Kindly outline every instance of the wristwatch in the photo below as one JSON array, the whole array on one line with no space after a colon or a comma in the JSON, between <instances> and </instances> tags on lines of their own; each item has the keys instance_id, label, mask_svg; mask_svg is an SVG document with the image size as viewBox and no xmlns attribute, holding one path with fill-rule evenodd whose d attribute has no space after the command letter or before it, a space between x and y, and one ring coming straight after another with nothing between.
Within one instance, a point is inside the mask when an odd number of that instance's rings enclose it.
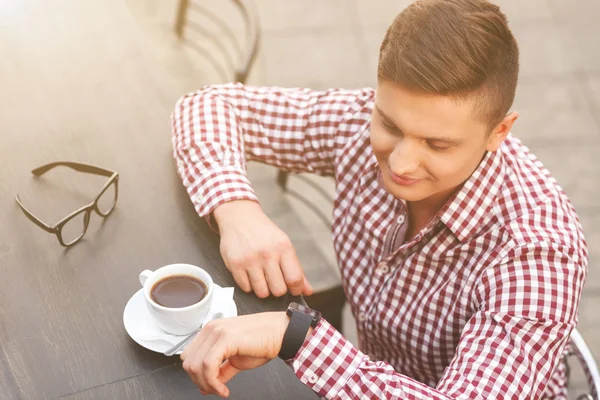
<instances>
[{"instance_id":1,"label":"wristwatch","mask_svg":"<svg viewBox=\"0 0 600 400\"><path fill-rule=\"evenodd\" d=\"M286 313L290 320L289 324L284 335L280 352L277 356L285 361L294 358L296 354L303 344L307 333L310 327L315 328L320 320L321 318L321 313L306 306L293 302L288 305Z\"/></svg>"}]
</instances>

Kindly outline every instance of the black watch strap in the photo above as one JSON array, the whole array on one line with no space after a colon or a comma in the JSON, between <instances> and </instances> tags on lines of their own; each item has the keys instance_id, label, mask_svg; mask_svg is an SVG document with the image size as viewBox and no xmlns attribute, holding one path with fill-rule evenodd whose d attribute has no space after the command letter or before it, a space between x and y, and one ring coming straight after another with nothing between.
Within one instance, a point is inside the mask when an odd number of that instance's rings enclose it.
<instances>
[{"instance_id":1,"label":"black watch strap","mask_svg":"<svg viewBox=\"0 0 600 400\"><path fill-rule=\"evenodd\" d=\"M283 338L281 349L278 356L285 361L294 358L296 354L303 344L309 329L313 320L313 317L302 312L294 312L290 318L290 321Z\"/></svg>"}]
</instances>

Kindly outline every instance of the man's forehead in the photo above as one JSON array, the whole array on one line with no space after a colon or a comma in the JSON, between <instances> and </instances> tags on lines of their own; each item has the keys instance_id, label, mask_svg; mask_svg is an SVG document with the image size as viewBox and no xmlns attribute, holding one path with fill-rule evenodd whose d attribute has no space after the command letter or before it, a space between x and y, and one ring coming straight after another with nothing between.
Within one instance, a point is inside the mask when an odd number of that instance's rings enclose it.
<instances>
[{"instance_id":1,"label":"man's forehead","mask_svg":"<svg viewBox=\"0 0 600 400\"><path fill-rule=\"evenodd\" d=\"M448 96L421 94L395 87L383 87L379 84L375 100L375 108L382 117L391 122L397 127L403 130L410 131L414 130L424 135L432 136L463 137L465 132L478 131L486 127L476 116L472 99L458 99Z\"/></svg>"}]
</instances>

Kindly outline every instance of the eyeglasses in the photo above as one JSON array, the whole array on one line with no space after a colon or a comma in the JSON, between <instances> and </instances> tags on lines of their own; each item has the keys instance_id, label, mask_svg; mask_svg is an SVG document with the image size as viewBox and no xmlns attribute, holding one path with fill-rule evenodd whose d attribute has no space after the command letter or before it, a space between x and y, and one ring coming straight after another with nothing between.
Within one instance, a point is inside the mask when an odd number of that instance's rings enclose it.
<instances>
[{"instance_id":1,"label":"eyeglasses","mask_svg":"<svg viewBox=\"0 0 600 400\"><path fill-rule=\"evenodd\" d=\"M90 218L92 211L96 211L101 217L106 218L113 210L116 204L118 196L118 181L119 177L118 173L102 168L86 164L74 162L56 162L47 164L32 170L33 175L40 176L54 168L60 166L64 166L81 172L109 177L109 179L100 192L91 203L80 208L62 219L54 225L50 226L39 219L22 204L18 194L16 198L17 203L22 210L29 219L44 230L50 233L56 234L61 245L67 247L77 243L84 235L88 227Z\"/></svg>"}]
</instances>

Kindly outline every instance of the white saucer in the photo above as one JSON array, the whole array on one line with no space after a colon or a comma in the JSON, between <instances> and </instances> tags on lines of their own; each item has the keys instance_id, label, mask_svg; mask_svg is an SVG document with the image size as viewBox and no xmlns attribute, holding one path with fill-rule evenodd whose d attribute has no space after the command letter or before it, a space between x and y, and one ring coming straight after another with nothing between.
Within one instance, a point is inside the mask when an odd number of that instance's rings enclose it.
<instances>
[{"instance_id":1,"label":"white saucer","mask_svg":"<svg viewBox=\"0 0 600 400\"><path fill-rule=\"evenodd\" d=\"M159 353L163 353L181 340L186 336L178 336L169 334L161 330L150 315L146 305L142 288L131 297L124 310L123 319L125 328L129 336L137 343L145 348ZM237 316L237 307L231 295L224 300L219 300L219 293L221 286L215 284L215 291L212 306L207 316L207 320L210 320L213 315L218 312L224 313L224 318ZM181 354L180 350L177 354Z\"/></svg>"}]
</instances>

